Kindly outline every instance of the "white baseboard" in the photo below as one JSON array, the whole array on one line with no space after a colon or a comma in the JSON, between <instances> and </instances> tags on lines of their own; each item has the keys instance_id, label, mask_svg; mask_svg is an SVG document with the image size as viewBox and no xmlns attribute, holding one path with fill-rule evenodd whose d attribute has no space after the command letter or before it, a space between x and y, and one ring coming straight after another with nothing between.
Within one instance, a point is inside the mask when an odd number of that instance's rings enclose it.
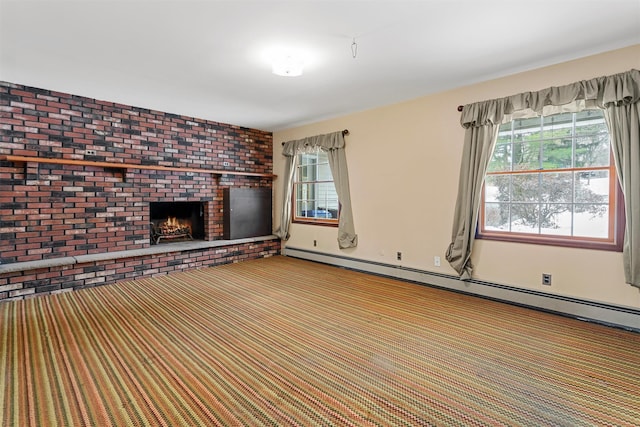
<instances>
[{"instance_id":1,"label":"white baseboard","mask_svg":"<svg viewBox=\"0 0 640 427\"><path fill-rule=\"evenodd\" d=\"M496 300L529 307L576 318L581 320L590 321L625 329L640 332L640 310L632 308L562 296L531 290L474 280L464 281L455 276L435 273L416 269L312 251L304 249L285 247L283 251L283 255L327 264L427 285L475 295Z\"/></svg>"}]
</instances>

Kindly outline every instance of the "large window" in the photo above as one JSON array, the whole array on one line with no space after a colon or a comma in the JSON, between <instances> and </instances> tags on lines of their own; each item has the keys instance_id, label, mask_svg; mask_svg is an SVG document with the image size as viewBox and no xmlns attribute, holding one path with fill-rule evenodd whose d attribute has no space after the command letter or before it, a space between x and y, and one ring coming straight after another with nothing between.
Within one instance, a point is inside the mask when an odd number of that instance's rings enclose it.
<instances>
[{"instance_id":1,"label":"large window","mask_svg":"<svg viewBox=\"0 0 640 427\"><path fill-rule=\"evenodd\" d=\"M609 141L609 133L601 110L587 110L577 113L566 113L548 116L514 120L500 127L494 151L485 181L478 237L504 240L621 250L621 201Z\"/></svg>"},{"instance_id":2,"label":"large window","mask_svg":"<svg viewBox=\"0 0 640 427\"><path fill-rule=\"evenodd\" d=\"M294 213L293 222L308 222L331 225L338 225L339 204L328 160L327 153L321 150L315 152L298 154L298 162L295 174L293 195L295 199L293 205Z\"/></svg>"}]
</instances>

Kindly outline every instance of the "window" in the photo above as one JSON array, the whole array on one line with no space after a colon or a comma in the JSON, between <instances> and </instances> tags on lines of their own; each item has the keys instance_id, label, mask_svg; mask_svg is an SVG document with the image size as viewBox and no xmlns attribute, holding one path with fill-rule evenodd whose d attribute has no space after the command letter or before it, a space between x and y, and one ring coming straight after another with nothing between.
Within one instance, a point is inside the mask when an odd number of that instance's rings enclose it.
<instances>
[{"instance_id":1,"label":"window","mask_svg":"<svg viewBox=\"0 0 640 427\"><path fill-rule=\"evenodd\" d=\"M335 188L326 152L318 149L317 151L298 154L298 161L294 179L294 189L293 194L295 198L293 221L324 224L329 225L338 225L339 207L338 197Z\"/></svg>"},{"instance_id":2,"label":"window","mask_svg":"<svg viewBox=\"0 0 640 427\"><path fill-rule=\"evenodd\" d=\"M601 110L587 110L577 113L566 113L548 116L514 120L501 126L485 180L478 237L491 239L617 250L621 250L623 221L621 222L622 202L609 142L609 133Z\"/></svg>"}]
</instances>

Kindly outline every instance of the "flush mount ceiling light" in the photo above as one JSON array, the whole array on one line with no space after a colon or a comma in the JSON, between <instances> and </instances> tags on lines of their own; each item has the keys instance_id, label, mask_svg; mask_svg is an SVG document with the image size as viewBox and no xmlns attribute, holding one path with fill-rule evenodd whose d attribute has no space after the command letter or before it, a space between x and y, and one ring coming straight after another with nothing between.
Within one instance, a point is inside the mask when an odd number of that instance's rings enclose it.
<instances>
[{"instance_id":1,"label":"flush mount ceiling light","mask_svg":"<svg viewBox=\"0 0 640 427\"><path fill-rule=\"evenodd\" d=\"M293 77L299 76L303 74L304 62L305 62L301 55L296 53L290 52L286 53L280 53L272 58L272 73L280 76Z\"/></svg>"}]
</instances>

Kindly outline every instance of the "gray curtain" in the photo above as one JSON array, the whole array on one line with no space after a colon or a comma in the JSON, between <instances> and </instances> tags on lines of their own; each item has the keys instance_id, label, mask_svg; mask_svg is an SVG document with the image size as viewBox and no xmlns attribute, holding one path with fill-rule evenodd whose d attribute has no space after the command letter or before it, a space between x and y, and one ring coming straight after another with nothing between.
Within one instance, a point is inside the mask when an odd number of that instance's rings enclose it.
<instances>
[{"instance_id":1,"label":"gray curtain","mask_svg":"<svg viewBox=\"0 0 640 427\"><path fill-rule=\"evenodd\" d=\"M351 204L348 172L344 148L345 144L343 132L341 131L332 133L310 137L299 140L289 141L284 144L283 154L286 158L283 197L283 203L280 228L275 233L284 240L289 239L289 228L291 223L293 180L297 163L297 155L304 152L319 149L327 152L330 167L333 177L335 188L339 199L340 207L338 234L338 242L340 249L357 247L357 236L354 225Z\"/></svg>"},{"instance_id":2,"label":"gray curtain","mask_svg":"<svg viewBox=\"0 0 640 427\"><path fill-rule=\"evenodd\" d=\"M555 114L563 112L575 112L590 108L599 108L605 110L619 179L625 198L626 226L623 254L626 283L640 287L640 264L637 259L640 253L640 172L640 133L638 113L638 104L640 97L640 70L632 70L623 73L578 82L564 86L548 88L537 92L528 92L503 98L475 103L464 106L461 116L461 124L466 130L461 164L459 188L452 230L452 238L445 257L463 280L470 279L473 271L471 256L477 221L482 184L488 163L491 158L499 125L518 118Z\"/></svg>"},{"instance_id":3,"label":"gray curtain","mask_svg":"<svg viewBox=\"0 0 640 427\"><path fill-rule=\"evenodd\" d=\"M288 240L290 236L289 229L292 217L292 199L293 181L297 164L297 156L285 156L285 170L283 178L283 201L280 222L280 226L274 233L283 240Z\"/></svg>"},{"instance_id":4,"label":"gray curtain","mask_svg":"<svg viewBox=\"0 0 640 427\"><path fill-rule=\"evenodd\" d=\"M458 197L454 214L454 224L452 242L446 252L446 259L459 274L464 281L470 279L473 267L471 260L471 251L474 240L482 187L485 175L493 150L499 125L486 121L483 126L471 126L467 128L462 156L462 165L459 178Z\"/></svg>"},{"instance_id":5,"label":"gray curtain","mask_svg":"<svg viewBox=\"0 0 640 427\"><path fill-rule=\"evenodd\" d=\"M616 96L620 100L610 102L605 104L605 115L610 130L612 145L618 176L625 199L626 222L625 227L625 237L623 247L624 269L626 282L640 288L640 161L640 78L636 75L635 80L623 81L621 77L611 84L621 91L623 96ZM629 90L635 83L635 91Z\"/></svg>"}]
</instances>

